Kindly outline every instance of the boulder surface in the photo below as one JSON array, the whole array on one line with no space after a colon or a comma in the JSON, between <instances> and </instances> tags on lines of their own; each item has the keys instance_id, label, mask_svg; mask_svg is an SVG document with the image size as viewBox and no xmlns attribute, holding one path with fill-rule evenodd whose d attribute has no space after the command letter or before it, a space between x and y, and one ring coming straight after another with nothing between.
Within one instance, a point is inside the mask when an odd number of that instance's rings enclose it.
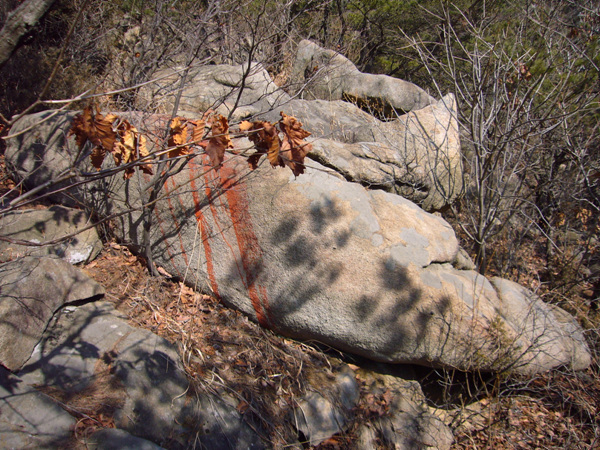
<instances>
[{"instance_id":1,"label":"boulder surface","mask_svg":"<svg viewBox=\"0 0 600 450\"><path fill-rule=\"evenodd\" d=\"M71 302L98 298L104 294L104 288L64 260L49 258L24 257L0 265L0 364L11 370L18 370L30 357L54 313L62 306Z\"/></svg>"},{"instance_id":2,"label":"boulder surface","mask_svg":"<svg viewBox=\"0 0 600 450\"><path fill-rule=\"evenodd\" d=\"M21 380L0 366L0 448L22 449L45 448L65 448L71 436L76 422L75 418L46 396L26 384Z\"/></svg>"},{"instance_id":3,"label":"boulder surface","mask_svg":"<svg viewBox=\"0 0 600 450\"><path fill-rule=\"evenodd\" d=\"M342 55L331 50L325 49L308 40L302 40L299 44L295 61L292 70L290 82L295 90L305 99L340 100L352 101L365 108L388 117L419 109L434 103L435 99L428 94L422 89L412 83L385 75L361 73L352 62Z\"/></svg>"},{"instance_id":4,"label":"boulder surface","mask_svg":"<svg viewBox=\"0 0 600 450\"><path fill-rule=\"evenodd\" d=\"M98 255L102 247L97 231L95 227L84 230L91 223L89 218L83 211L63 207L56 205L46 209L20 210L6 213L0 217L0 232L2 236L17 241L27 241L34 243L41 244L68 236L74 236L51 245L40 246L28 245L20 245L14 242L0 241L0 261L5 261L24 256L55 256L63 259L72 264L90 261Z\"/></svg>"}]
</instances>

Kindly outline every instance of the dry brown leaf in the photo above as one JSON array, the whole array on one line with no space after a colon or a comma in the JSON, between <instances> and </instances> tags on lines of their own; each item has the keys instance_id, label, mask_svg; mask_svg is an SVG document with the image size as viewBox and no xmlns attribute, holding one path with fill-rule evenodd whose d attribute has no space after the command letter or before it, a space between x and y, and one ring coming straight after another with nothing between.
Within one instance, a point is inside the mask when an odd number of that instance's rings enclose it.
<instances>
[{"instance_id":1,"label":"dry brown leaf","mask_svg":"<svg viewBox=\"0 0 600 450\"><path fill-rule=\"evenodd\" d=\"M116 165L127 164L137 161L141 158L149 155L146 145L146 138L133 126L127 121L122 121L117 130L120 140L115 143L112 154ZM130 178L134 172L134 167L130 167L125 170L124 175L126 179ZM150 164L144 164L140 166L145 173L152 174L152 170Z\"/></svg>"},{"instance_id":2,"label":"dry brown leaf","mask_svg":"<svg viewBox=\"0 0 600 450\"><path fill-rule=\"evenodd\" d=\"M218 114L211 119L211 137L205 147L205 150L209 157L214 168L220 167L224 159L225 149L234 147L228 133L229 127L227 120L224 116Z\"/></svg>"},{"instance_id":3,"label":"dry brown leaf","mask_svg":"<svg viewBox=\"0 0 600 450\"><path fill-rule=\"evenodd\" d=\"M304 173L304 159L308 153L312 150L312 145L303 140L312 134L302 128L302 123L298 121L294 116L289 116L280 111L282 118L279 122L279 126L284 135L283 143L281 147L280 155L285 164L291 169L295 176Z\"/></svg>"},{"instance_id":4,"label":"dry brown leaf","mask_svg":"<svg viewBox=\"0 0 600 450\"><path fill-rule=\"evenodd\" d=\"M110 114L104 117L98 109L94 116L92 112L92 107L86 107L83 112L74 117L68 136L75 135L76 142L80 150L89 141L96 147L92 154L92 165L99 170L103 161L106 152L112 152L117 137L117 133L113 128L113 124L117 119L116 115Z\"/></svg>"},{"instance_id":5,"label":"dry brown leaf","mask_svg":"<svg viewBox=\"0 0 600 450\"><path fill-rule=\"evenodd\" d=\"M284 163L280 156L281 140L278 135L277 130L274 125L268 122L259 121L253 122L243 121L240 125L240 131L248 133L248 139L253 142L257 151L247 159L251 169L256 169L259 161L262 155L266 154L270 162L273 167L279 166L284 167Z\"/></svg>"},{"instance_id":6,"label":"dry brown leaf","mask_svg":"<svg viewBox=\"0 0 600 450\"><path fill-rule=\"evenodd\" d=\"M192 141L199 145L203 141L205 132L204 128L205 128L205 120L189 120L188 122L192 127Z\"/></svg>"},{"instance_id":7,"label":"dry brown leaf","mask_svg":"<svg viewBox=\"0 0 600 450\"><path fill-rule=\"evenodd\" d=\"M168 152L168 158L172 158L187 154L190 152L189 146L185 145L187 141L187 120L176 116L171 122L169 132L168 147L175 147Z\"/></svg>"},{"instance_id":8,"label":"dry brown leaf","mask_svg":"<svg viewBox=\"0 0 600 450\"><path fill-rule=\"evenodd\" d=\"M92 151L92 152L90 156L92 165L98 170L100 170L106 155L106 151L104 148L100 147L95 147Z\"/></svg>"}]
</instances>

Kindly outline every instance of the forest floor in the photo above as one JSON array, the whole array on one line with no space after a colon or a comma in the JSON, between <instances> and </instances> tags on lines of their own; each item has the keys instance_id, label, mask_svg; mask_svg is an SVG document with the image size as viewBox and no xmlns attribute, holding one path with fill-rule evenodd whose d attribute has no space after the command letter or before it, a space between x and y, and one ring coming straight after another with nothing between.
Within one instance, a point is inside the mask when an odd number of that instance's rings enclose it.
<instances>
[{"instance_id":1,"label":"forest floor","mask_svg":"<svg viewBox=\"0 0 600 450\"><path fill-rule=\"evenodd\" d=\"M211 389L216 382L219 388L236 393L239 399L238 409L249 421L268 431L268 441L282 445L290 437L291 427L286 422L291 405L302 396L309 382L332 373L333 368L344 362L361 363L348 355L324 349L317 344L299 342L281 337L256 325L240 313L223 305L215 298L195 292L184 284L150 276L143 261L120 244L107 244L99 257L83 268L89 275L105 287L107 299L128 316L133 325L151 330L175 344L179 349L188 375L198 389ZM600 411L600 375L595 362L589 370L575 373L557 370L528 379L522 379L467 375L455 372L423 369L416 370L426 396L430 393L430 406L452 410L462 409L465 413L457 416L452 426L456 441L452 449L594 449L600 446L600 425L597 415ZM375 412L382 415L381 400L371 397L362 388L360 404L356 410L355 421L343 435L337 435L314 448L323 449L352 449L357 426Z\"/></svg>"}]
</instances>

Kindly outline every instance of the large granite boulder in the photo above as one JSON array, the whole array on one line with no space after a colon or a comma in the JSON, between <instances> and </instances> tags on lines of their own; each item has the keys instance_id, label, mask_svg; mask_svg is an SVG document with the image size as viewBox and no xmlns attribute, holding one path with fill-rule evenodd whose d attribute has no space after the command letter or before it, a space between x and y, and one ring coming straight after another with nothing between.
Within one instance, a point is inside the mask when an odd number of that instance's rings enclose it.
<instances>
[{"instance_id":1,"label":"large granite boulder","mask_svg":"<svg viewBox=\"0 0 600 450\"><path fill-rule=\"evenodd\" d=\"M409 82L388 76L362 73L358 70L354 64L342 55L332 50L325 49L308 40L302 40L299 44L296 57L290 78L291 87L304 99L343 100L354 102L363 107L384 116L391 117L422 108L435 102L436 100L419 87Z\"/></svg>"},{"instance_id":2,"label":"large granite boulder","mask_svg":"<svg viewBox=\"0 0 600 450\"><path fill-rule=\"evenodd\" d=\"M213 293L265 326L291 337L315 340L380 361L411 363L468 370L500 370L508 368L516 372L530 374L565 364L578 369L589 366L590 356L580 328L572 322L565 326L565 312L541 306L541 300L526 291L510 290L510 295L519 295L519 301L505 299L505 291L473 271L454 268L460 250L451 227L442 218L426 212L405 198L379 190L369 190L318 164L310 163L306 173L296 178L286 169L273 169L265 163L252 173L244 159L237 156L227 159L219 170L208 170L208 161L198 157L164 185L163 200L156 203L149 235L154 261L173 275ZM25 180L25 184L64 169L49 162L61 162L73 142L65 140L68 113L38 128L35 132L10 141L6 157L19 170L18 161L26 161L35 142L59 142L47 148L40 162L47 169ZM125 182L120 175L101 185L80 186L72 193L93 206L100 215L139 207L147 193L147 177L140 174ZM143 220L138 209L113 224L122 241L140 249L143 243ZM15 125L14 131L24 128L41 116L28 116ZM547 352L550 345L553 358L539 357ZM243 141L237 144L243 149L250 143Z\"/></svg>"}]
</instances>

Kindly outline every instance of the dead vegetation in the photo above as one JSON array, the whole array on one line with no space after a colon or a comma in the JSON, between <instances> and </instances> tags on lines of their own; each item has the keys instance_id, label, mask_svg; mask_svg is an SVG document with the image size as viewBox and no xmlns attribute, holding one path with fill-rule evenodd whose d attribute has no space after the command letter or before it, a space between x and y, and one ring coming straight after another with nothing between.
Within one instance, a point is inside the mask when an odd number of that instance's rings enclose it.
<instances>
[{"instance_id":1,"label":"dead vegetation","mask_svg":"<svg viewBox=\"0 0 600 450\"><path fill-rule=\"evenodd\" d=\"M105 287L107 300L113 301L118 310L126 314L133 325L151 330L178 346L188 376L195 390L214 394L227 393L237 399L237 409L251 426L276 447L293 441L290 415L298 400L310 389L323 388L327 380L331 380L340 361L307 344L280 337L250 321L240 313L225 307L215 298L197 293L184 284L149 276L143 262L124 247L114 243L107 246L101 256L84 268L86 272Z\"/></svg>"},{"instance_id":2,"label":"dead vegetation","mask_svg":"<svg viewBox=\"0 0 600 450\"><path fill-rule=\"evenodd\" d=\"M46 385L35 387L40 391L52 398L64 409L77 419L72 438L70 442L66 443L65 447L69 449L86 448L83 444L92 433L103 428L115 428L114 413L123 406L125 399L125 390L123 384L113 373L112 360L112 355L107 353L100 358L95 366L94 377L91 383L82 390L66 392L55 387Z\"/></svg>"}]
</instances>

